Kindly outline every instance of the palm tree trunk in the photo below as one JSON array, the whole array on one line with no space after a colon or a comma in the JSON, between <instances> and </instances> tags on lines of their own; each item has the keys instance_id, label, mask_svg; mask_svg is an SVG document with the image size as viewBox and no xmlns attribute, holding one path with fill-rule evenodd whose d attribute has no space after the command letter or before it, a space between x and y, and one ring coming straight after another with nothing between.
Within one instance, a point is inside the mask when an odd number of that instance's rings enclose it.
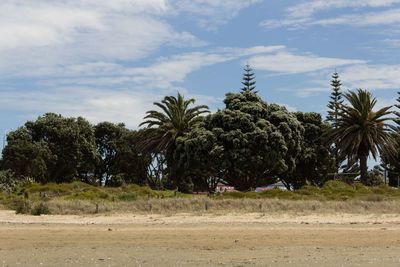
<instances>
[{"instance_id":1,"label":"palm tree trunk","mask_svg":"<svg viewBox=\"0 0 400 267\"><path fill-rule=\"evenodd\" d=\"M368 168L367 164L368 156L363 155L359 157L360 163L360 181L365 185L367 182L367 176Z\"/></svg>"}]
</instances>

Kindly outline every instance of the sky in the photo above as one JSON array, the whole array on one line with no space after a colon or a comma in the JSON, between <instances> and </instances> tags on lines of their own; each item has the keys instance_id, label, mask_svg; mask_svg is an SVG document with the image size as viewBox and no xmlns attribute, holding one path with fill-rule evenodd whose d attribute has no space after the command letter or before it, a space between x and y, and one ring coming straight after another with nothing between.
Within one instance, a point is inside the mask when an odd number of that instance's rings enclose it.
<instances>
[{"instance_id":1,"label":"sky","mask_svg":"<svg viewBox=\"0 0 400 267\"><path fill-rule=\"evenodd\" d=\"M269 0L26 0L0 0L0 130L3 134L47 112L59 113L65 116L83 116L93 123L104 121L123 122L130 128L137 129L146 111L153 108L152 103L177 92L197 99L197 104L207 104L213 110L223 107L225 93L240 91L243 66L248 63L254 70L260 96L267 102L283 104L291 111L313 111L325 114L330 91L330 76L335 71L339 72L345 90L360 88L371 90L378 99L378 106L393 105L400 82L400 0L317 0L311 1Z\"/></svg>"}]
</instances>

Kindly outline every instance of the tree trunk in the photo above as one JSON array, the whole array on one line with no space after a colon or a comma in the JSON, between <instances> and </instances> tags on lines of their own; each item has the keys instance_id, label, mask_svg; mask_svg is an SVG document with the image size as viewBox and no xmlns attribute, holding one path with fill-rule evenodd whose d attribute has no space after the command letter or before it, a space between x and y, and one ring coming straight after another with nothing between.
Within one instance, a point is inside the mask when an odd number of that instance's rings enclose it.
<instances>
[{"instance_id":1,"label":"tree trunk","mask_svg":"<svg viewBox=\"0 0 400 267\"><path fill-rule=\"evenodd\" d=\"M365 186L367 182L367 176L368 168L367 164L368 156L363 156L365 155L361 156L360 155L359 161L360 159L360 180Z\"/></svg>"}]
</instances>

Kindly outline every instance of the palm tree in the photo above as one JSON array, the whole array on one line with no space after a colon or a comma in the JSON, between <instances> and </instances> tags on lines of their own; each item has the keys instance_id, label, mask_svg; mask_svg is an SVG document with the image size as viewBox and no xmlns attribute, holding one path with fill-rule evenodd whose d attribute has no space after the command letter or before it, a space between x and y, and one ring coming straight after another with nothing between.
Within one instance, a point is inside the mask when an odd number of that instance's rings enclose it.
<instances>
[{"instance_id":1,"label":"palm tree","mask_svg":"<svg viewBox=\"0 0 400 267\"><path fill-rule=\"evenodd\" d=\"M386 116L391 114L390 110L391 106L385 107L376 111L373 110L377 102L376 98L373 98L371 93L365 90L360 89L355 92L349 92L343 95L350 105L341 105L338 114L337 121L334 126L328 134L328 139L330 143L335 143L339 152L347 156L349 161L359 160L360 168L361 182L366 183L368 167L367 166L367 161L370 154L376 159L378 155L383 153L388 154L392 154L394 147L394 142L391 134L393 127L385 122L393 119Z\"/></svg>"},{"instance_id":2,"label":"palm tree","mask_svg":"<svg viewBox=\"0 0 400 267\"><path fill-rule=\"evenodd\" d=\"M186 99L178 92L177 97L171 96L167 96L160 102L162 103L156 102L153 104L161 109L161 111L153 110L148 111L146 116L143 118L146 120L139 125L147 125L143 132L141 143L141 148L144 153L152 153L163 154L168 166L170 179L176 170L176 165L173 159L173 155L177 138L190 131L201 119L200 115L209 112L206 105L195 106L191 108L188 107L195 103L195 99Z\"/></svg>"}]
</instances>

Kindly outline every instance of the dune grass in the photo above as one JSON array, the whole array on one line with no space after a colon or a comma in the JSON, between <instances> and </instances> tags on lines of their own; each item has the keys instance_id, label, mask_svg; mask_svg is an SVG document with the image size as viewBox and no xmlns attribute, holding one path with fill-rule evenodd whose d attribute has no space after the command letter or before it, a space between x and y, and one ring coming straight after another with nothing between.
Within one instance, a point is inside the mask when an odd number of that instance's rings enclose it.
<instances>
[{"instance_id":1,"label":"dune grass","mask_svg":"<svg viewBox=\"0 0 400 267\"><path fill-rule=\"evenodd\" d=\"M18 188L13 194L0 193L0 206L14 210L18 213L39 215L44 214L82 214L127 212L140 213L156 213L169 214L185 212L194 213L258 212L266 213L271 212L339 212L362 213L366 212L379 213L400 213L400 190L385 186L373 187L367 187L360 184L349 185L338 181L329 181L321 188L306 186L296 191L284 191L277 189L269 190L261 193L249 192L230 192L208 196L177 193L173 191L157 191L149 188L136 185L132 185L115 188L98 187L79 182L75 182L67 184L33 184Z\"/></svg>"}]
</instances>

